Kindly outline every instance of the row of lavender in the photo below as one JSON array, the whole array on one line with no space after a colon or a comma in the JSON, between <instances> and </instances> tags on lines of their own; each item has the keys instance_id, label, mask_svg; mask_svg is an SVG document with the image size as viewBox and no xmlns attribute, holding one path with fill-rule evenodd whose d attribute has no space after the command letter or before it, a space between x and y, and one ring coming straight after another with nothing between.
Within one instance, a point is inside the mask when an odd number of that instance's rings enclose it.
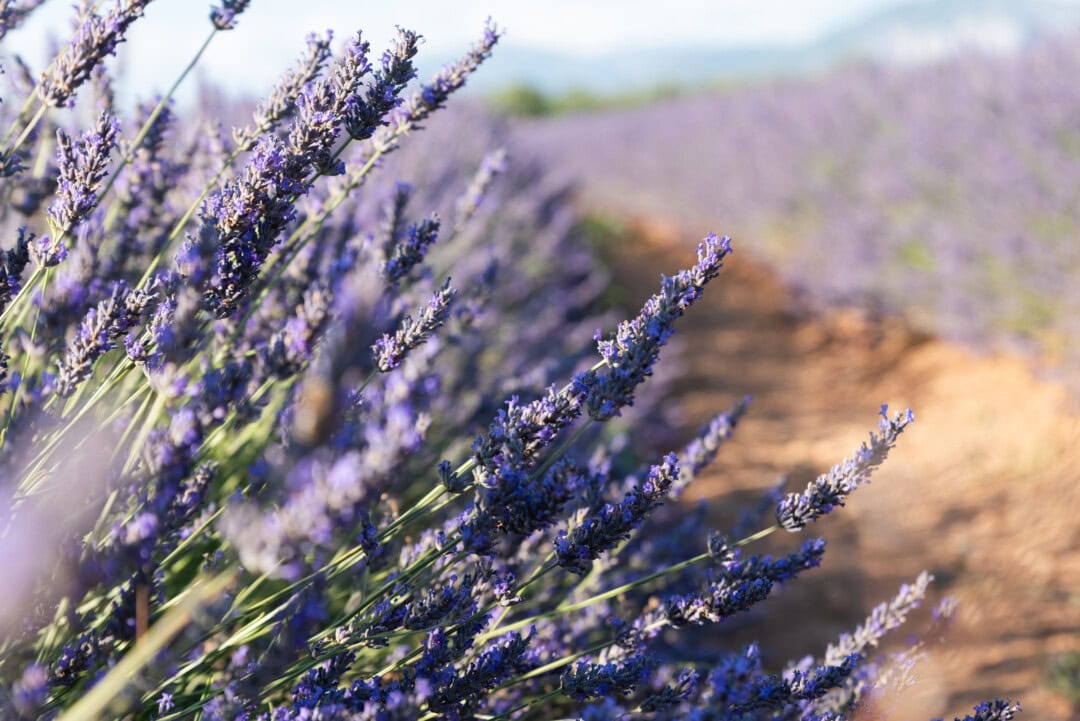
<instances>
[{"instance_id":1,"label":"row of lavender","mask_svg":"<svg viewBox=\"0 0 1080 721\"><path fill-rule=\"evenodd\" d=\"M760 602L778 585L820 564L825 542L813 538L783 557L751 556L742 548L780 530L796 533L837 506L880 465L912 417L881 410L879 429L854 455L797 493L777 494L725 538L670 504L711 461L747 409L744 402L715 417L687 447L638 466L612 419L652 407L645 386L678 318L698 300L731 251L729 239L707 236L692 267L664 280L638 315L597 336L599 358L589 349L593 328L615 324L593 310L606 276L572 239L566 194L538 169L500 151L503 131L476 113L436 114L500 39L493 25L461 60L415 88L413 63L420 37L404 29L381 56L357 33L339 45L316 35L246 123L227 136L211 120L175 117L165 97L120 122L103 64L151 0L123 0L98 14L84 2L70 43L38 78L12 58L10 77L27 102L4 102L0 278L3 378L0 399L0 710L4 719L452 719L557 718L836 719L904 687L925 643L876 659L873 647L923 600L930 578L924 574L815 658L768 664L754 646L684 656L686 626L715 624ZM207 45L240 22L249 2L233 0L213 9ZM0 35L40 3L0 2ZM999 700L976 708L974 719L1010 719L1018 707Z\"/></svg>"},{"instance_id":2,"label":"row of lavender","mask_svg":"<svg viewBox=\"0 0 1080 721\"><path fill-rule=\"evenodd\" d=\"M1080 47L1075 35L1046 41L1015 57L967 55L923 68L889 69L865 65L846 67L819 79L771 82L718 94L701 95L632 110L561 118L522 129L541 154L580 178L592 201L619 211L692 225L717 218L748 236L750 250L774 265L817 303L878 304L889 312L902 311L921 328L979 344L1021 346L1052 365L1080 360L1080 181Z\"/></svg>"}]
</instances>

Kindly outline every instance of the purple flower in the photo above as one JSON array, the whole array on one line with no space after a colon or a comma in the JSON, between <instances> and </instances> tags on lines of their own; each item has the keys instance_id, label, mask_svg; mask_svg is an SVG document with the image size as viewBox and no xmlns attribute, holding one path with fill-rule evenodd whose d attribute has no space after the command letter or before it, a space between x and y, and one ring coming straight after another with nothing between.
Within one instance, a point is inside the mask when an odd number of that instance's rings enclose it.
<instances>
[{"instance_id":1,"label":"purple flower","mask_svg":"<svg viewBox=\"0 0 1080 721\"><path fill-rule=\"evenodd\" d=\"M780 583L794 578L802 572L820 566L826 545L824 539L807 539L798 551L775 559L770 555L744 557L741 548L725 548L724 552L713 548L714 544L710 542L710 550L713 556L719 563L725 577L731 579L765 578L774 583ZM861 652L861 649L853 649L851 653Z\"/></svg>"},{"instance_id":2,"label":"purple flower","mask_svg":"<svg viewBox=\"0 0 1080 721\"><path fill-rule=\"evenodd\" d=\"M25 668L19 680L13 685L11 701L15 711L20 718L33 718L38 716L48 697L49 689L49 673L46 668L38 664L31 664Z\"/></svg>"},{"instance_id":3,"label":"purple flower","mask_svg":"<svg viewBox=\"0 0 1080 721\"><path fill-rule=\"evenodd\" d=\"M91 634L83 634L70 642L65 644L52 668L50 684L54 686L69 687L75 685L86 670L94 663L99 651L96 638Z\"/></svg>"},{"instance_id":4,"label":"purple flower","mask_svg":"<svg viewBox=\"0 0 1080 721\"><path fill-rule=\"evenodd\" d=\"M220 5L211 6L210 19L215 28L222 31L226 30L230 30L235 28L236 17L246 10L249 5L251 0L222 0Z\"/></svg>"},{"instance_id":5,"label":"purple flower","mask_svg":"<svg viewBox=\"0 0 1080 721\"><path fill-rule=\"evenodd\" d=\"M421 122L437 110L443 107L449 96L464 85L468 77L488 58L501 36L501 32L489 18L486 23L481 39L475 43L465 55L454 63L445 67L417 91L413 95L406 103L403 115L412 125Z\"/></svg>"},{"instance_id":6,"label":"purple flower","mask_svg":"<svg viewBox=\"0 0 1080 721\"><path fill-rule=\"evenodd\" d=\"M387 257L380 270L389 283L396 283L403 279L415 266L422 262L430 246L437 240L440 227L439 217L435 215L418 223L410 224L402 239L392 238L390 247L386 249Z\"/></svg>"},{"instance_id":7,"label":"purple flower","mask_svg":"<svg viewBox=\"0 0 1080 721\"><path fill-rule=\"evenodd\" d=\"M286 226L296 217L296 199L308 192L315 177L322 174L336 174L342 171L332 155L347 110L356 99L356 93L369 68L367 61L368 44L357 37L349 42L327 77L316 80L301 92L296 102L295 118L284 141L274 135L263 135L255 145L251 158L240 176L208 199L202 208L202 226L199 239L191 244L184 256L205 255L207 249L214 249L213 269L209 274L205 295L209 308L221 317L228 317L235 312L261 270L262 263ZM187 272L197 277L206 275L206 271L193 268Z\"/></svg>"},{"instance_id":8,"label":"purple flower","mask_svg":"<svg viewBox=\"0 0 1080 721\"><path fill-rule=\"evenodd\" d=\"M173 709L175 705L172 694L168 692L162 692L157 701L158 715L164 715Z\"/></svg>"},{"instance_id":9,"label":"purple flower","mask_svg":"<svg viewBox=\"0 0 1080 721\"><path fill-rule=\"evenodd\" d=\"M168 201L169 195L180 181L187 167L169 157L167 144L174 134L172 130L176 120L170 105L166 103L154 119L139 146L125 151L131 161L125 168L116 187L117 197L113 212L118 219L115 229L115 243L106 257L100 274L110 278L125 278L139 262L157 255L168 239L169 232L180 216ZM158 100L139 105L135 126L141 128L157 107Z\"/></svg>"},{"instance_id":10,"label":"purple flower","mask_svg":"<svg viewBox=\"0 0 1080 721\"><path fill-rule=\"evenodd\" d=\"M501 148L486 155L465 192L455 203L454 229L457 233L463 228L478 210L496 177L507 170L507 151Z\"/></svg>"},{"instance_id":11,"label":"purple flower","mask_svg":"<svg viewBox=\"0 0 1080 721\"><path fill-rule=\"evenodd\" d=\"M83 7L74 36L55 59L39 83L37 93L42 102L52 107L61 107L74 96L77 90L90 76L91 71L106 57L114 54L119 43L123 42L125 33L132 23L141 16L151 0L118 0L106 16L99 16L88 6Z\"/></svg>"},{"instance_id":12,"label":"purple flower","mask_svg":"<svg viewBox=\"0 0 1080 721\"><path fill-rule=\"evenodd\" d=\"M68 344L64 357L58 363L55 391L61 397L70 396L79 384L91 375L94 363L101 355L115 347L116 341L123 337L143 316L153 296L144 290L131 289L122 283L114 283L108 297L87 312L79 326L76 335Z\"/></svg>"},{"instance_id":13,"label":"purple flower","mask_svg":"<svg viewBox=\"0 0 1080 721\"><path fill-rule=\"evenodd\" d=\"M651 374L661 348L673 333L673 324L700 296L706 283L718 275L724 257L731 252L730 238L710 235L698 246L698 263L688 270L681 271L673 277L662 277L662 290L648 300L637 317L620 323L613 337L598 343L600 353L606 363L606 367L598 372L587 399L588 412L595 420L606 420L619 414L622 407L633 404L635 389Z\"/></svg>"},{"instance_id":14,"label":"purple flower","mask_svg":"<svg viewBox=\"0 0 1080 721\"><path fill-rule=\"evenodd\" d=\"M414 191L414 187L410 183L399 181L394 184L391 197L385 208L385 217L381 225L383 254L387 257L391 256L395 247L399 242L402 228L405 222L405 212Z\"/></svg>"},{"instance_id":15,"label":"purple flower","mask_svg":"<svg viewBox=\"0 0 1080 721\"><path fill-rule=\"evenodd\" d=\"M342 653L308 671L304 678L293 691L293 701L294 709L310 709L331 707L342 700L345 691L339 688L340 680L355 660L354 653Z\"/></svg>"},{"instance_id":16,"label":"purple flower","mask_svg":"<svg viewBox=\"0 0 1080 721\"><path fill-rule=\"evenodd\" d=\"M580 661L566 668L560 679L560 689L562 693L578 702L599 698L629 695L648 679L653 665L645 655L636 655L621 663L606 663L600 664Z\"/></svg>"},{"instance_id":17,"label":"purple flower","mask_svg":"<svg viewBox=\"0 0 1080 721\"><path fill-rule=\"evenodd\" d=\"M332 305L332 297L329 291L317 283L305 292L301 304L297 306L295 314L286 323L284 328L273 335L266 346L260 350L260 358L270 374L286 378L300 371L303 366L312 356L316 342L329 318Z\"/></svg>"},{"instance_id":18,"label":"purple flower","mask_svg":"<svg viewBox=\"0 0 1080 721\"><path fill-rule=\"evenodd\" d=\"M736 426L747 411L751 399L747 397L734 405L728 412L717 414L701 429L698 434L683 450L679 455L682 462L682 473L672 492L675 497L679 496L692 481L707 467L713 462L721 447L733 434Z\"/></svg>"},{"instance_id":19,"label":"purple flower","mask_svg":"<svg viewBox=\"0 0 1080 721\"><path fill-rule=\"evenodd\" d=\"M699 673L693 669L685 668L680 670L677 678L671 683L664 684L659 690L651 691L647 697L642 701L639 707L644 713L656 713L670 710L675 708L695 695L700 677Z\"/></svg>"},{"instance_id":20,"label":"purple flower","mask_svg":"<svg viewBox=\"0 0 1080 721\"><path fill-rule=\"evenodd\" d=\"M535 474L525 470L515 471L505 468L500 472L497 483L478 489L477 500L474 511L462 527L462 534L466 548L476 553L487 554L492 553L498 536L510 534L527 537L538 530L546 529L558 521L559 515L579 488L581 471L565 460L557 463L544 474Z\"/></svg>"},{"instance_id":21,"label":"purple flower","mask_svg":"<svg viewBox=\"0 0 1080 721\"><path fill-rule=\"evenodd\" d=\"M13 248L0 252L0 311L4 311L11 300L21 290L21 277L30 259L30 248L34 238L33 233L28 232L26 227L22 226L18 230L16 242Z\"/></svg>"},{"instance_id":22,"label":"purple flower","mask_svg":"<svg viewBox=\"0 0 1080 721\"><path fill-rule=\"evenodd\" d=\"M473 458L479 467L476 473L478 484L491 487L498 483L500 473L526 470L534 464L539 452L550 445L559 432L573 422L580 413L583 389L576 383L559 391L549 388L545 396L523 405L517 396L512 396L492 421L486 434L477 437L472 444Z\"/></svg>"},{"instance_id":23,"label":"purple flower","mask_svg":"<svg viewBox=\"0 0 1080 721\"><path fill-rule=\"evenodd\" d=\"M872 474L884 461L901 433L915 418L909 409L903 414L898 413L891 420L888 416L888 407L882 404L880 414L883 418L879 423L880 436L871 432L869 444L863 443L853 456L811 482L802 494L789 493L777 506L776 518L779 525L789 531L796 532L823 515L842 505L845 498L860 485L868 482Z\"/></svg>"},{"instance_id":24,"label":"purple flower","mask_svg":"<svg viewBox=\"0 0 1080 721\"><path fill-rule=\"evenodd\" d=\"M102 112L93 129L83 134L79 140L73 142L62 129L57 132L59 174L55 199L47 211L53 233L61 239L84 219L97 203L96 193L105 175L110 154L115 145L118 128L116 119Z\"/></svg>"},{"instance_id":25,"label":"purple flower","mask_svg":"<svg viewBox=\"0 0 1080 721\"><path fill-rule=\"evenodd\" d=\"M402 622L403 627L412 630L425 630L438 625L447 625L460 622L476 613L477 605L475 584L480 580L480 574L466 574L458 585L458 576L452 573L447 581L417 594L414 600L405 606L405 612Z\"/></svg>"},{"instance_id":26,"label":"purple flower","mask_svg":"<svg viewBox=\"0 0 1080 721\"><path fill-rule=\"evenodd\" d=\"M925 597L929 585L933 579L932 575L924 571L918 576L912 585L904 584L892 600L877 605L863 623L856 627L852 634L845 633L840 636L837 642L828 646L824 658L825 664L835 664L847 656L854 654L865 654L868 649L877 646L879 642L888 632L901 626L913 609L917 608Z\"/></svg>"},{"instance_id":27,"label":"purple flower","mask_svg":"<svg viewBox=\"0 0 1080 721\"><path fill-rule=\"evenodd\" d=\"M1002 699L994 699L993 701L980 703L974 707L974 713L966 716L962 720L957 717L956 721L1010 721L1021 710L1019 702L1015 703Z\"/></svg>"},{"instance_id":28,"label":"purple flower","mask_svg":"<svg viewBox=\"0 0 1080 721\"><path fill-rule=\"evenodd\" d=\"M733 710L743 712L768 709L779 710L819 699L832 690L846 682L856 669L860 660L859 656L851 655L836 665L828 665L815 668L809 671L793 671L784 676L759 676L742 693L745 699L733 705Z\"/></svg>"},{"instance_id":29,"label":"purple flower","mask_svg":"<svg viewBox=\"0 0 1080 721\"><path fill-rule=\"evenodd\" d=\"M0 3L0 41L9 32L15 29L38 7L43 4L45 0L27 0L17 5L11 0L6 0Z\"/></svg>"},{"instance_id":30,"label":"purple flower","mask_svg":"<svg viewBox=\"0 0 1080 721\"><path fill-rule=\"evenodd\" d=\"M554 542L558 565L580 575L586 574L596 558L630 536L631 532L639 526L650 512L661 505L680 473L678 460L674 453L669 453L660 465L653 465L645 481L636 487L617 505L606 504L595 512L588 515L569 532L561 530Z\"/></svg>"},{"instance_id":31,"label":"purple flower","mask_svg":"<svg viewBox=\"0 0 1080 721\"><path fill-rule=\"evenodd\" d=\"M490 643L463 669L434 692L428 702L431 710L441 714L447 714L454 718L469 718L476 707L497 686L514 675L529 669L529 663L527 653L532 635L523 636L516 633L510 633Z\"/></svg>"},{"instance_id":32,"label":"purple flower","mask_svg":"<svg viewBox=\"0 0 1080 721\"><path fill-rule=\"evenodd\" d=\"M372 348L374 364L379 371L385 373L398 367L410 351L425 343L434 331L441 327L447 318L455 293L448 278L444 285L414 316L406 315L393 335L385 334L375 342Z\"/></svg>"},{"instance_id":33,"label":"purple flower","mask_svg":"<svg viewBox=\"0 0 1080 721\"><path fill-rule=\"evenodd\" d=\"M693 594L673 596L665 601L663 612L666 621L676 627L691 624L717 623L737 613L748 609L768 596L774 584L768 577L749 578L729 578L725 576L718 580L711 582L703 592Z\"/></svg>"},{"instance_id":34,"label":"purple flower","mask_svg":"<svg viewBox=\"0 0 1080 721\"><path fill-rule=\"evenodd\" d=\"M332 32L328 31L324 35L309 34L306 39L307 44L304 52L293 67L281 76L265 100L260 103L253 114L253 124L241 129L234 130L233 139L238 149L246 151L251 149L260 136L276 129L280 123L294 112L297 100L304 88L317 78L332 54L330 45L333 36Z\"/></svg>"},{"instance_id":35,"label":"purple flower","mask_svg":"<svg viewBox=\"0 0 1080 721\"><path fill-rule=\"evenodd\" d=\"M382 55L379 66L375 71L362 99L358 98L349 106L345 120L346 131L354 140L364 140L371 137L381 127L386 124L388 114L399 105L401 92L415 76L414 59L422 36L399 27L392 48Z\"/></svg>"}]
</instances>

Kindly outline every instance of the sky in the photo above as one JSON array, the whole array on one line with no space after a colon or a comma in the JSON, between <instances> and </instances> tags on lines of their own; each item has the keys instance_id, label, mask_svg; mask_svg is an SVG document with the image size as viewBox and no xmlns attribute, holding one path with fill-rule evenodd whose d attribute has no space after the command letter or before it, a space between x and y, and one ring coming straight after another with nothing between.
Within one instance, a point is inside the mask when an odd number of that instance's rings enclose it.
<instances>
[{"instance_id":1,"label":"sky","mask_svg":"<svg viewBox=\"0 0 1080 721\"><path fill-rule=\"evenodd\" d=\"M507 32L504 44L586 56L635 47L668 47L675 44L726 46L805 43L877 9L896 4L897 0L624 0L399 0L254 0L234 30L216 37L199 63L198 72L233 91L242 89L258 97L302 50L305 33L333 28L339 39L361 27L377 49L392 36L395 23L421 32L428 41L421 54L444 62L466 48L490 14ZM128 87L144 98L155 90L164 90L188 62L209 32L208 3L200 0L153 0L144 19L134 25L120 61ZM2 51L22 53L36 67L42 67L50 35L65 42L70 33L73 0L48 0L24 27L4 38ZM190 83L180 98L192 97Z\"/></svg>"},{"instance_id":2,"label":"sky","mask_svg":"<svg viewBox=\"0 0 1080 721\"><path fill-rule=\"evenodd\" d=\"M425 55L446 59L466 48L490 14L507 32L504 43L584 55L637 46L668 46L675 43L740 45L805 42L876 7L890 5L890 0L668 0L660 4L652 0L410 0L395 2L364 0L254 0L234 30L215 39L200 62L200 72L230 88L267 88L301 51L306 32L334 28L339 38L361 27L378 48L392 36L395 23L416 30L426 37ZM208 3L197 0L154 0L139 23L133 26L124 54L126 70L129 85L141 89L164 89L191 58L209 31ZM26 25L3 40L3 51L20 53L38 68L46 56L49 35L66 42L73 13L72 0L47 0Z\"/></svg>"}]
</instances>

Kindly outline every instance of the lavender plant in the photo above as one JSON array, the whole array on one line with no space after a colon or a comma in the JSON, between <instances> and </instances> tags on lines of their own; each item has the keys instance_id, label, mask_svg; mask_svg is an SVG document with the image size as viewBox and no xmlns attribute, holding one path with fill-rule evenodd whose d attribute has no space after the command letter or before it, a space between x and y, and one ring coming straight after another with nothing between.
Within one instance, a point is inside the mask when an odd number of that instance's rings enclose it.
<instances>
[{"instance_id":1,"label":"lavender plant","mask_svg":"<svg viewBox=\"0 0 1080 721\"><path fill-rule=\"evenodd\" d=\"M634 317L617 324L595 302L607 278L570 231L574 219L565 190L533 163L516 163L504 129L473 109L442 110L496 46L502 32L491 23L462 59L417 84L413 63L421 36L403 29L377 62L359 33L332 54L330 40L313 36L299 62L232 136L187 133L166 95L117 121L106 83L97 81L95 105L109 109L79 135L80 109L62 107L134 23L145 3L120 3L104 18L82 12L83 29L32 92L57 113L14 113L5 157L53 157L33 169L8 165L0 227L9 238L0 265L1 328L0 555L7 580L0 592L0 705L4 718L272 719L747 718L842 718L872 698L894 667L867 654L927 594L927 575L815 658L774 666L754 646L687 659L679 653L688 626L718 625L822 562L825 542L813 538L785 556L749 555L745 548L782 528L795 533L836 507L883 463L912 416L882 411L880 434L801 493L777 498L739 523L750 530L729 538L709 531L705 515L676 513L673 502L709 465L747 410L746 400L712 419L684 449L638 460L621 451L634 414L657 410L649 381L680 317L698 303L733 251L730 238L707 235L691 268L667 277ZM225 2L211 10L211 35L235 27L248 2ZM1011 718L1016 707L1000 701L977 708L974 719ZM5 24L21 17L3 4Z\"/></svg>"}]
</instances>

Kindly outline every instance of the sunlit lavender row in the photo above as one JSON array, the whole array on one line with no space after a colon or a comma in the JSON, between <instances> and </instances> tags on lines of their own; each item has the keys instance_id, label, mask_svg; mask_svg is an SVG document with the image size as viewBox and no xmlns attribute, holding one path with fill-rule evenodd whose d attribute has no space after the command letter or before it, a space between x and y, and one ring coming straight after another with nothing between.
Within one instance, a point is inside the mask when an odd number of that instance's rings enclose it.
<instances>
[{"instance_id":1,"label":"sunlit lavender row","mask_svg":"<svg viewBox=\"0 0 1080 721\"><path fill-rule=\"evenodd\" d=\"M867 442L804 488L776 489L731 529L709 527L705 507L688 514L677 499L708 467L752 406L736 398L686 443L652 450L641 430L663 422L662 385L651 380L680 317L705 301L731 257L733 241L710 233L635 314L619 323L601 301L609 277L575 235L567 191L514 145L500 126L473 109L444 107L496 48L501 31L490 23L458 61L427 80L413 77L421 36L401 28L389 48L372 48L362 34L314 35L252 113L227 102L202 104L200 116L174 113L169 98L149 98L132 113L117 105L103 62L132 31L150 0L79 6L74 33L48 68L32 69L5 58L0 317L4 376L0 404L0 710L4 719L553 719L842 719L858 710L878 713L903 694L927 645L945 632L952 605L943 600L923 631L884 655L876 647L928 597L931 577L923 573L818 654L787 662L723 642L723 624L823 562L825 541L799 537L780 555L754 554L752 545L773 534L803 534L874 475L914 416L883 407ZM250 3L233 0L211 10L207 43L226 43ZM977 707L969 719L1012 719L1018 705L1000 699ZM36 3L0 3L0 32L15 27ZM701 626L716 630L716 644L687 653Z\"/></svg>"},{"instance_id":2,"label":"sunlit lavender row","mask_svg":"<svg viewBox=\"0 0 1080 721\"><path fill-rule=\"evenodd\" d=\"M1080 359L1080 247L1075 242L1080 216L1080 93L1075 82L1080 60L1076 35L1045 39L1017 56L962 55L934 65L911 68L849 66L815 79L776 81L687 97L636 109L572 116L527 125L524 134L541 155L579 178L592 200L620 211L690 226L706 221L723 223L747 237L747 248L772 264L817 304L845 303L903 313L920 328L982 345L1020 347L1054 367Z\"/></svg>"}]
</instances>

